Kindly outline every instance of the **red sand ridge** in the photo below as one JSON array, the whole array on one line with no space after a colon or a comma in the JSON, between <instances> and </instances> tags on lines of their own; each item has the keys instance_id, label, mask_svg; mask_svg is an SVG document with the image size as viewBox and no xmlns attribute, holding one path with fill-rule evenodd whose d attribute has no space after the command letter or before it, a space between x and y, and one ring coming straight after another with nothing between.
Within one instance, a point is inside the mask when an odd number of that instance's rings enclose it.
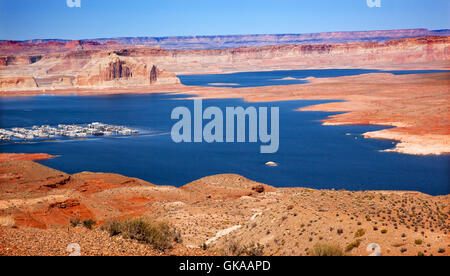
<instances>
[{"instance_id":1,"label":"red sand ridge","mask_svg":"<svg viewBox=\"0 0 450 276\"><path fill-rule=\"evenodd\" d=\"M6 162L8 161L19 160L36 161L49 159L57 157L58 156L54 156L46 154L41 153L35 154L26 154L8 153L0 153L0 163Z\"/></svg>"}]
</instances>

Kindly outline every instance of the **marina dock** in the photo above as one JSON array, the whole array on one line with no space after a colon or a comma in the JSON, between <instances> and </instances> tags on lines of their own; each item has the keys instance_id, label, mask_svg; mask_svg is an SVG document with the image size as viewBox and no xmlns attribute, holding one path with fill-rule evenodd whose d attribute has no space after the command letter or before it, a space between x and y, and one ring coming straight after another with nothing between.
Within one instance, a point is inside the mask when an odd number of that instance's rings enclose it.
<instances>
[{"instance_id":1,"label":"marina dock","mask_svg":"<svg viewBox=\"0 0 450 276\"><path fill-rule=\"evenodd\" d=\"M128 128L124 126L118 126L110 125L98 122L94 122L86 125L78 125L74 124L68 125L60 124L53 127L49 125L33 126L30 128L16 127L9 129L0 129L0 141L23 140L47 139L60 137L81 138L92 136L131 135L139 133L139 131L134 129Z\"/></svg>"}]
</instances>

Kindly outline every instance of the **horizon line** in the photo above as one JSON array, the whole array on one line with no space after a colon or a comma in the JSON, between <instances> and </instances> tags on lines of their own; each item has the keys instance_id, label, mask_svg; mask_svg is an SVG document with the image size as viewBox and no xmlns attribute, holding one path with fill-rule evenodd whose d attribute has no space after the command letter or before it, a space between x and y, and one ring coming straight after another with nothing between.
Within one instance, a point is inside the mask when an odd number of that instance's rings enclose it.
<instances>
[{"instance_id":1,"label":"horizon line","mask_svg":"<svg viewBox=\"0 0 450 276\"><path fill-rule=\"evenodd\" d=\"M47 41L81 41L104 40L110 39L129 38L153 38L157 39L172 38L185 38L208 37L221 37L244 36L253 36L270 35L274 36L279 35L303 35L320 34L343 33L362 33L375 32L398 31L407 31L420 30L432 32L441 32L450 31L448 28L440 29L416 28L407 28L403 29L385 29L367 30L345 31L332 31L322 32L300 33L264 33L242 34L220 34L216 35L212 34L206 35L180 35L158 36L118 36L106 37L86 38L74 39L52 38L36 38L20 40L8 39L0 39L0 42L12 41L17 42L21 42L40 41L38 40Z\"/></svg>"}]
</instances>

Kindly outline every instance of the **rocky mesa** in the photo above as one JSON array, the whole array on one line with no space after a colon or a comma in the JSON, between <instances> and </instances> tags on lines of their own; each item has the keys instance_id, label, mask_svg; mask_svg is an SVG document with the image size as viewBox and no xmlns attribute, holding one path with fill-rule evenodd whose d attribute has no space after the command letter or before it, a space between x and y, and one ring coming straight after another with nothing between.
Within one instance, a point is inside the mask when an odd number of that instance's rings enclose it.
<instances>
[{"instance_id":1,"label":"rocky mesa","mask_svg":"<svg viewBox=\"0 0 450 276\"><path fill-rule=\"evenodd\" d=\"M402 39L412 37L441 36L449 36L450 30L404 29L397 30L358 31L342 32L331 32L296 34L263 34L229 35L191 36L147 37L129 37L107 38L71 41L58 39L54 40L50 39L40 39L23 41L19 42L9 41L0 42L0 45L10 46L10 49L26 48L29 50L47 45L51 45L54 49L59 48L60 52L65 50L61 48L77 47L90 48L100 48L105 44L140 45L151 46L166 49L177 49L181 50L194 49L228 49L240 47L260 47L265 46L288 45L335 44L342 43L385 42L394 39Z\"/></svg>"},{"instance_id":2,"label":"rocky mesa","mask_svg":"<svg viewBox=\"0 0 450 276\"><path fill-rule=\"evenodd\" d=\"M125 87L146 86L162 84L178 84L179 81L176 75L160 68L148 58L131 57L126 55L126 51L101 51L78 50L65 53L44 54L35 59L30 56L23 55L3 57L3 66L0 71L0 87L2 91L15 90L37 90L81 88L92 88L96 89L112 87Z\"/></svg>"},{"instance_id":3,"label":"rocky mesa","mask_svg":"<svg viewBox=\"0 0 450 276\"><path fill-rule=\"evenodd\" d=\"M148 65L148 63L139 61L130 57L120 56L117 53L113 52L108 54L108 56L103 58L90 60L83 68L82 72L75 77L75 85L78 87L119 87L144 86L158 84L177 84L179 81L175 74L167 72L166 70L161 70L155 65Z\"/></svg>"}]
</instances>

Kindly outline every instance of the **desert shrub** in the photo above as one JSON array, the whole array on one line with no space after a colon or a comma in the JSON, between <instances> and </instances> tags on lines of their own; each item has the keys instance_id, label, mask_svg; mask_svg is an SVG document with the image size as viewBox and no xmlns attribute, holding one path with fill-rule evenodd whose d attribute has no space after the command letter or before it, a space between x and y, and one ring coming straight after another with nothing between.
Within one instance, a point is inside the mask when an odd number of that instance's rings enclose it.
<instances>
[{"instance_id":1,"label":"desert shrub","mask_svg":"<svg viewBox=\"0 0 450 276\"><path fill-rule=\"evenodd\" d=\"M232 238L227 240L223 249L222 248L222 252L224 255L233 256L263 256L264 246L260 244L256 244L253 242L247 245L242 245L236 238Z\"/></svg>"},{"instance_id":2,"label":"desert shrub","mask_svg":"<svg viewBox=\"0 0 450 276\"><path fill-rule=\"evenodd\" d=\"M248 246L247 246L245 250L245 254L246 256L257 257L263 256L264 246L258 243L259 244L255 244L253 243Z\"/></svg>"},{"instance_id":3,"label":"desert shrub","mask_svg":"<svg viewBox=\"0 0 450 276\"><path fill-rule=\"evenodd\" d=\"M70 219L70 225L75 228L76 227L81 223L80 218L76 218L74 219Z\"/></svg>"},{"instance_id":4,"label":"desert shrub","mask_svg":"<svg viewBox=\"0 0 450 276\"><path fill-rule=\"evenodd\" d=\"M420 239L416 239L418 240L415 240L415 244L418 245L420 245L424 242Z\"/></svg>"},{"instance_id":5,"label":"desert shrub","mask_svg":"<svg viewBox=\"0 0 450 276\"><path fill-rule=\"evenodd\" d=\"M320 256L324 257L333 256L345 256L344 252L340 247L336 245L323 243L319 243L319 244L314 245L313 249L310 251L309 255L312 256Z\"/></svg>"},{"instance_id":6,"label":"desert shrub","mask_svg":"<svg viewBox=\"0 0 450 276\"><path fill-rule=\"evenodd\" d=\"M107 223L101 228L113 236L121 234L125 238L132 239L151 245L158 250L164 251L173 248L172 242L182 243L180 233L166 222L160 222L158 223L150 222L142 218L135 218L122 221L115 221Z\"/></svg>"},{"instance_id":7,"label":"desert shrub","mask_svg":"<svg viewBox=\"0 0 450 276\"><path fill-rule=\"evenodd\" d=\"M383 234L387 234L385 233L389 232L385 229L381 230L382 235Z\"/></svg>"},{"instance_id":8,"label":"desert shrub","mask_svg":"<svg viewBox=\"0 0 450 276\"><path fill-rule=\"evenodd\" d=\"M357 240L347 245L346 250L348 252L354 249L354 248L358 248L359 247L361 242L359 241L361 240Z\"/></svg>"},{"instance_id":9,"label":"desert shrub","mask_svg":"<svg viewBox=\"0 0 450 276\"><path fill-rule=\"evenodd\" d=\"M138 218L124 221L122 224L122 235L126 238L133 239L142 242L150 243L151 240L156 239L156 237L154 237L160 233L153 233L153 227L150 223L145 220Z\"/></svg>"},{"instance_id":10,"label":"desert shrub","mask_svg":"<svg viewBox=\"0 0 450 276\"><path fill-rule=\"evenodd\" d=\"M122 233L122 223L118 221L112 221L104 224L101 228L101 230L107 231L110 235L111 237L114 236L118 235Z\"/></svg>"},{"instance_id":11,"label":"desert shrub","mask_svg":"<svg viewBox=\"0 0 450 276\"><path fill-rule=\"evenodd\" d=\"M92 230L97 223L94 219L90 218L88 219L84 219L82 223L85 228Z\"/></svg>"},{"instance_id":12,"label":"desert shrub","mask_svg":"<svg viewBox=\"0 0 450 276\"><path fill-rule=\"evenodd\" d=\"M357 230L355 234L355 238L359 238L365 235L365 231L364 229L361 229Z\"/></svg>"},{"instance_id":13,"label":"desert shrub","mask_svg":"<svg viewBox=\"0 0 450 276\"><path fill-rule=\"evenodd\" d=\"M234 238L231 239L226 241L225 247L224 247L222 251L223 251L224 255L239 256L241 255L241 248L242 250L240 243Z\"/></svg>"}]
</instances>

